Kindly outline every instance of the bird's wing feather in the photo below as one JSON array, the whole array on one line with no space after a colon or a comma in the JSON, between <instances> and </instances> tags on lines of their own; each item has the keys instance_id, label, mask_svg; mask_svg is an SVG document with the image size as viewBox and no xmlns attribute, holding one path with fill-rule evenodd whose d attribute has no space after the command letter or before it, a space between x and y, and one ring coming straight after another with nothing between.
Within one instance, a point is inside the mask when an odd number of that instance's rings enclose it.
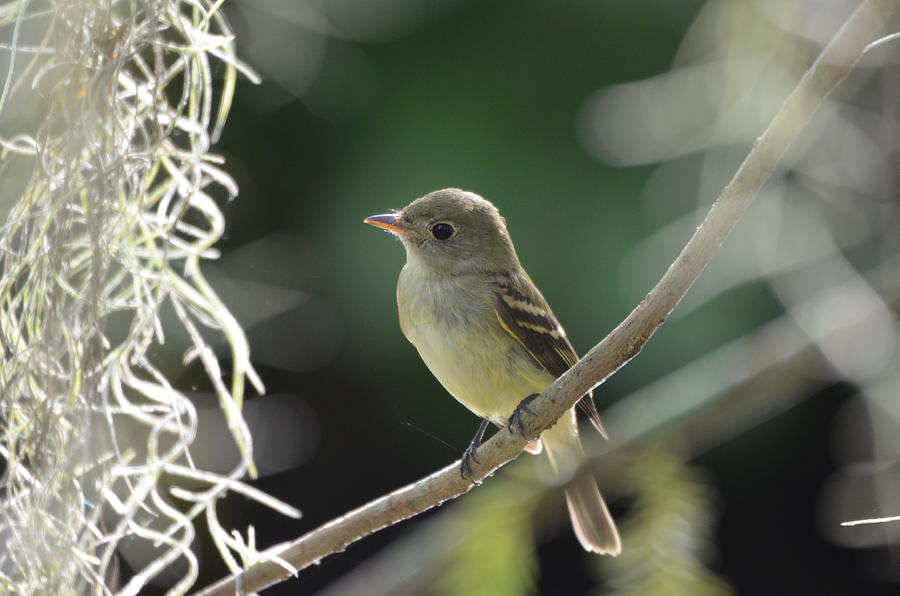
<instances>
[{"instance_id":1,"label":"bird's wing feather","mask_svg":"<svg viewBox=\"0 0 900 596\"><path fill-rule=\"evenodd\" d=\"M554 376L559 377L576 363L578 358L562 327L558 322L545 300L525 273L521 272L496 277L494 285L493 304L496 315L503 328L513 336L539 364ZM597 430L606 438L606 433L601 422L592 397L592 392L588 392L578 403L579 407L589 418Z\"/></svg>"}]
</instances>

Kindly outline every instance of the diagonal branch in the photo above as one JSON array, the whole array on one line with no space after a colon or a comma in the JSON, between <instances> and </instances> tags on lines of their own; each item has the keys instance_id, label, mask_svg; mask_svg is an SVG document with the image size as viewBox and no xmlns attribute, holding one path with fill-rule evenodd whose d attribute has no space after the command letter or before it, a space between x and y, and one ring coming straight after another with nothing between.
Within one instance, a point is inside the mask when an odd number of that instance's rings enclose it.
<instances>
[{"instance_id":1,"label":"diagonal branch","mask_svg":"<svg viewBox=\"0 0 900 596\"><path fill-rule=\"evenodd\" d=\"M535 437L548 428L585 393L603 382L639 353L643 346L666 319L701 273L771 174L779 161L827 95L852 71L867 46L883 27L900 0L865 0L848 19L799 82L713 206L704 221L658 283L626 319L530 405L536 414L529 419L525 435ZM474 483L461 479L457 462L429 476L377 499L328 523L289 543L273 547L267 553L289 563L300 570L376 531L422 512L469 491ZM270 560L255 564L238 576L228 577L200 591L199 596L225 595L262 590L289 577L287 570ZM476 483L516 457L527 443L523 438L501 430L478 450L480 462L473 466Z\"/></svg>"}]
</instances>

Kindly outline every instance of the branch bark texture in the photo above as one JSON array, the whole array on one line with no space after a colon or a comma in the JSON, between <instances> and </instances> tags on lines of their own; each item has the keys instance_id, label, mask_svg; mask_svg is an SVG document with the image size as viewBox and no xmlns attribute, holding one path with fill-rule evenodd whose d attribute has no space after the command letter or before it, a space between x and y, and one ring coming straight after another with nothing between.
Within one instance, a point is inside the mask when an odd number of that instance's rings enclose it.
<instances>
[{"instance_id":1,"label":"branch bark texture","mask_svg":"<svg viewBox=\"0 0 900 596\"><path fill-rule=\"evenodd\" d=\"M589 390L603 382L638 354L653 334L664 322L706 266L774 170L778 162L828 94L852 71L865 49L883 27L900 0L865 0L852 14L806 73L771 122L678 257L656 285L626 319L531 404L536 416L529 417L526 433L532 439L551 426ZM521 453L527 441L502 429L477 452L480 462L473 466L475 482L462 480L457 462L422 479L377 499L330 522L289 543L274 547L266 553L286 561L298 571L374 532L457 497ZM227 577L197 593L201 596L230 595L257 591L289 578L290 572L272 561L260 561L237 576Z\"/></svg>"}]
</instances>

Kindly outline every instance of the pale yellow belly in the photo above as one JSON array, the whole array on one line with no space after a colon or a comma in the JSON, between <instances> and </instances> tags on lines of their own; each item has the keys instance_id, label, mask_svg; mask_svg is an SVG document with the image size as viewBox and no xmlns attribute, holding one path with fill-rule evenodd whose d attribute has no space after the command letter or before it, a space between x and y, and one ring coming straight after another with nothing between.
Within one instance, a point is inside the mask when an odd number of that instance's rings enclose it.
<instances>
[{"instance_id":1,"label":"pale yellow belly","mask_svg":"<svg viewBox=\"0 0 900 596\"><path fill-rule=\"evenodd\" d=\"M503 425L524 397L543 391L555 378L539 366L532 357L496 322L480 325L477 333L468 322L457 321L455 325L444 324L440 320L407 325L404 330L429 369L451 395L477 415Z\"/></svg>"}]
</instances>

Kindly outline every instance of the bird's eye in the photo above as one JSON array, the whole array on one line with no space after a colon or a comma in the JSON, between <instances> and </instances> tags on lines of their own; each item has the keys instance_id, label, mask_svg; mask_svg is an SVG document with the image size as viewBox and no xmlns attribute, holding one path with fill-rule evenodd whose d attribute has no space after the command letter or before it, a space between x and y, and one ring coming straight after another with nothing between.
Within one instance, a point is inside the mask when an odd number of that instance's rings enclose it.
<instances>
[{"instance_id":1,"label":"bird's eye","mask_svg":"<svg viewBox=\"0 0 900 596\"><path fill-rule=\"evenodd\" d=\"M431 232L434 237L439 240L445 240L451 237L454 232L454 228L450 224L444 223L437 223L431 228Z\"/></svg>"}]
</instances>

